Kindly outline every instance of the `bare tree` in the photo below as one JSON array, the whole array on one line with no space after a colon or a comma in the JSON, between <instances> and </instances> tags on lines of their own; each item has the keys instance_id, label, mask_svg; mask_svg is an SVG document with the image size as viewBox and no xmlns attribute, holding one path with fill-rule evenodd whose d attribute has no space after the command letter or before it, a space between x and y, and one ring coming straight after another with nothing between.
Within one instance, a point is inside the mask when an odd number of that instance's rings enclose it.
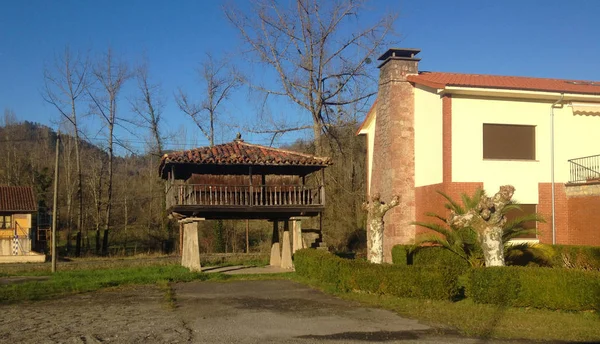
<instances>
[{"instance_id":1,"label":"bare tree","mask_svg":"<svg viewBox=\"0 0 600 344\"><path fill-rule=\"evenodd\" d=\"M281 128L263 131L275 135L290 131L312 128L318 154L322 153L320 141L322 134L331 134L328 128L330 121L339 107L366 101L376 93L376 80L366 68L376 53L389 44L387 37L392 31L396 17L395 13L390 13L370 24L359 15L366 10L367 0L346 1L342 0L334 0L325 2L317 0L303 0L289 1L289 7L276 0L252 0L252 11L231 7L224 8L226 16L241 34L243 40L257 57L278 76L279 85L271 87L253 84L252 87L269 95L284 96L310 113L311 125Z\"/></svg>"},{"instance_id":2,"label":"bare tree","mask_svg":"<svg viewBox=\"0 0 600 344\"><path fill-rule=\"evenodd\" d=\"M136 75L138 90L138 97L131 102L133 112L141 119L142 125L148 129L152 140L151 147L151 154L162 157L164 150L164 138L161 131L162 117L162 113L164 106L164 101L159 84L153 84L150 80L147 64L144 64L136 70ZM151 193L161 197L160 219L159 217L161 232L167 233L167 237L170 242L173 240L173 234L170 226L167 220L166 205L166 189L161 186L161 181L155 177L155 183L147 183ZM149 212L147 218L152 218L157 215Z\"/></svg>"},{"instance_id":3,"label":"bare tree","mask_svg":"<svg viewBox=\"0 0 600 344\"><path fill-rule=\"evenodd\" d=\"M100 230L102 223L102 207L103 187L106 165L105 160L101 154L90 154L87 158L89 162L87 165L88 168L89 178L87 179L89 192L93 202L93 209L90 209L95 226L95 250L96 254L101 254L101 245ZM89 242L87 247L90 247Z\"/></svg>"},{"instance_id":4,"label":"bare tree","mask_svg":"<svg viewBox=\"0 0 600 344\"><path fill-rule=\"evenodd\" d=\"M2 119L1 124L6 127L2 139L3 160L5 161L5 166L3 173L2 183L8 185L20 185L16 183L15 184L18 172L15 171L17 167L16 163L17 155L17 151L14 141L18 136L13 134L9 127L17 123L17 118L14 110L5 107Z\"/></svg>"},{"instance_id":5,"label":"bare tree","mask_svg":"<svg viewBox=\"0 0 600 344\"><path fill-rule=\"evenodd\" d=\"M223 102L228 99L234 89L240 85L240 79L237 72L231 68L227 68L227 60L216 62L210 54L207 54L207 58L202 64L201 68L198 72L202 83L205 88L205 92L204 96L200 102L193 102L183 90L179 89L175 98L179 107L185 114L189 115L209 142L210 146L214 146L215 122L218 116L218 111Z\"/></svg>"},{"instance_id":6,"label":"bare tree","mask_svg":"<svg viewBox=\"0 0 600 344\"><path fill-rule=\"evenodd\" d=\"M114 143L115 141L114 130L118 123L117 111L118 97L122 87L125 82L130 76L127 66L121 62L116 62L110 47L103 59L93 69L93 74L96 80L99 84L99 89L97 93L89 92L94 111L105 124L107 131L108 170L107 183L107 197L105 219L105 225L102 249L103 254L108 254L108 239L111 217L113 178Z\"/></svg>"},{"instance_id":7,"label":"bare tree","mask_svg":"<svg viewBox=\"0 0 600 344\"><path fill-rule=\"evenodd\" d=\"M162 157L164 146L164 138L161 133L162 113L164 106L164 100L162 96L159 84L153 84L150 80L147 64L144 64L135 70L135 75L137 82L138 96L130 102L134 113L141 119L142 126L149 130L152 142L150 146L152 153Z\"/></svg>"},{"instance_id":8,"label":"bare tree","mask_svg":"<svg viewBox=\"0 0 600 344\"><path fill-rule=\"evenodd\" d=\"M80 143L80 135L78 123L79 115L77 109L78 105L87 92L89 85L89 76L90 64L87 57L72 54L68 46L66 47L62 55L56 57L52 69L46 68L44 71L44 82L43 99L50 104L59 112L62 117L72 125L75 139L75 156L76 162L77 184L76 193L78 201L77 224L78 233L77 242L77 250L76 254L79 255L81 246L81 233L83 226L83 200L82 177Z\"/></svg>"}]
</instances>

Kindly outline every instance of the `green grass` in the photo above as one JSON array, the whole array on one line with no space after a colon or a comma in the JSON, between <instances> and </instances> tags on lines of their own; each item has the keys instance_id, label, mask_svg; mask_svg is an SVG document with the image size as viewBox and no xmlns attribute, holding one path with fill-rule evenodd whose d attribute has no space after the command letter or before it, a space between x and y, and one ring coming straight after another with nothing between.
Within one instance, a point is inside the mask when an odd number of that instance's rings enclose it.
<instances>
[{"instance_id":1,"label":"green grass","mask_svg":"<svg viewBox=\"0 0 600 344\"><path fill-rule=\"evenodd\" d=\"M207 274L191 272L185 268L175 265L168 266L140 267L134 267L107 269L60 271L51 275L48 280L27 282L0 286L0 302L4 303L28 300L34 300L47 299L66 295L93 291L105 288L129 285L152 284L168 282L185 282L195 280L226 280L229 276L221 274Z\"/></svg>"},{"instance_id":2,"label":"green grass","mask_svg":"<svg viewBox=\"0 0 600 344\"><path fill-rule=\"evenodd\" d=\"M480 304L476 304L467 299L462 301L456 302L442 300L426 300L360 293L348 293L338 292L334 286L324 284L295 275L292 279L299 282L321 290L347 300L357 301L368 306L389 309L403 316L419 320L430 325L444 329L458 330L461 334L473 337L507 339L521 339L545 341L563 341L596 342L600 341L600 314L594 311L578 312L572 312L545 310L530 308L519 308Z\"/></svg>"}]
</instances>

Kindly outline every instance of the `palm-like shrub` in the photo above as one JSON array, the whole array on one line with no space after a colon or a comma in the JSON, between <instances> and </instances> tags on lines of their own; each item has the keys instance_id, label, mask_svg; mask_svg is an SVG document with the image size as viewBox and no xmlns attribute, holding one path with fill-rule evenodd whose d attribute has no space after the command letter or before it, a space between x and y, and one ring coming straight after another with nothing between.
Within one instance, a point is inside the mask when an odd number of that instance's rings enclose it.
<instances>
[{"instance_id":1,"label":"palm-like shrub","mask_svg":"<svg viewBox=\"0 0 600 344\"><path fill-rule=\"evenodd\" d=\"M450 225L448 219L444 216L434 213L425 214L442 222L413 222L413 224L429 229L438 234L424 234L417 238L416 243L419 247L431 245L436 245L441 246L449 250L463 259L470 265L474 267L480 267L484 266L484 260L483 251L479 242L476 231L470 227L458 227ZM510 239L517 238L524 235L535 233L536 229L526 229L525 224L532 221L539 222L544 222L543 218L537 214L529 214L518 217L511 221L507 221L503 228L502 240L505 248L505 256L509 251L516 250L527 250L535 252L535 249L526 244L514 245L507 244ZM462 204L454 200L446 194L440 191L437 192L446 199L445 208L453 212L458 215L466 214L469 210L474 209L485 195L484 190L478 188L472 197L463 193L461 197ZM521 210L519 206L516 202L512 202L502 209L504 216L508 211L517 209Z\"/></svg>"}]
</instances>

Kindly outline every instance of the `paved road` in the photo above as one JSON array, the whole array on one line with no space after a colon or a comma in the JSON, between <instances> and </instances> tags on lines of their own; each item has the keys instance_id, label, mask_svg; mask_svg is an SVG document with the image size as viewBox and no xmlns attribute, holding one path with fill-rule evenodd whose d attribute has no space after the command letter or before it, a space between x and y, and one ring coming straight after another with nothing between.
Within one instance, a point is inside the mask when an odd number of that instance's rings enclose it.
<instances>
[{"instance_id":1,"label":"paved road","mask_svg":"<svg viewBox=\"0 0 600 344\"><path fill-rule=\"evenodd\" d=\"M392 312L373 308L365 308L354 302L338 299L302 285L288 281L245 281L228 283L189 283L177 285L175 290L177 297L177 312L191 331L193 342L212 343L354 343L376 342L397 343L491 343L492 341L464 338L455 335L441 334L440 331L410 319L403 318Z\"/></svg>"},{"instance_id":2,"label":"paved road","mask_svg":"<svg viewBox=\"0 0 600 344\"><path fill-rule=\"evenodd\" d=\"M196 282L182 283L172 286L171 294L176 302L170 303L165 297L167 290L154 286L127 287L82 294L53 300L5 305L0 305L0 343L332 343L359 343L374 342L397 343L502 343L493 341L464 338L451 334L444 334L414 320L403 318L389 311L363 307L356 303L338 299L294 282L280 280L274 281Z\"/></svg>"}]
</instances>

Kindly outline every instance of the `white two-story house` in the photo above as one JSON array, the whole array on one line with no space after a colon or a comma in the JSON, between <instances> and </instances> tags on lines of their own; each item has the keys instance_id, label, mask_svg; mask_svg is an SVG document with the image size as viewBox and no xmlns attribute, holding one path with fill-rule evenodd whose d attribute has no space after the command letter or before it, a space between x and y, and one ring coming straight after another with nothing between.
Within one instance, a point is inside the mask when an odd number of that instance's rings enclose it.
<instances>
[{"instance_id":1,"label":"white two-story house","mask_svg":"<svg viewBox=\"0 0 600 344\"><path fill-rule=\"evenodd\" d=\"M429 212L444 213L445 200L436 191L441 191L456 199L463 193L471 194L480 187L492 196L501 185L510 184L517 188L514 197L526 212L539 212L547 222L537 224L538 235L530 239L546 243L589 245L600 245L600 82L521 77L418 71L418 49L391 49L381 56L379 92L376 101L359 130L367 139L368 195L380 193L384 202L399 194L402 203L387 214L384 238L384 254L387 261L391 261L391 246L401 243L411 243L422 230L412 225L413 221L432 221L425 214Z\"/></svg>"}]
</instances>

